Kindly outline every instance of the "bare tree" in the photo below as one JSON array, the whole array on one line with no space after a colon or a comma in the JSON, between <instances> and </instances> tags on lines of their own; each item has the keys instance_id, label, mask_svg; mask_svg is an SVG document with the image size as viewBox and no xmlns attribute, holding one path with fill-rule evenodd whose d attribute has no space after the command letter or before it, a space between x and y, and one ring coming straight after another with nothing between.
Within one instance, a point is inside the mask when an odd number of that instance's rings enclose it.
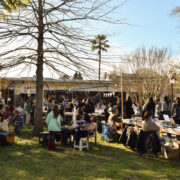
<instances>
[{"instance_id":1,"label":"bare tree","mask_svg":"<svg viewBox=\"0 0 180 180\"><path fill-rule=\"evenodd\" d=\"M114 71L109 74L111 75L109 75L111 79L115 78L115 80L120 79L120 76L123 71L124 87L125 91L132 97L134 101L139 102L137 103L142 104L142 102L147 100L147 98L152 97L160 97L163 93L164 90L166 86L169 82L168 75L170 71L170 66L171 54L170 50L166 48L160 49L152 47L153 48L147 49L144 47L138 49L128 57L126 58L125 63L124 63L118 68L114 68Z\"/></svg>"},{"instance_id":2,"label":"bare tree","mask_svg":"<svg viewBox=\"0 0 180 180\"><path fill-rule=\"evenodd\" d=\"M102 21L108 23L122 23L121 20L116 21L111 19L110 14L112 11L117 9L121 4L113 8L112 5L111 0L53 0L31 0L26 9L13 14L9 16L8 22L0 22L0 44L1 46L0 61L2 68L11 68L23 64L27 67L33 65L36 69L36 107L35 122L35 126L33 131L34 135L38 135L43 130L42 121L43 80L43 69L46 67L56 71L61 76L65 75L65 71L74 71L78 69L81 72L88 72L94 69L92 65L93 58L91 56L92 52L90 52L91 42L90 35L85 30L88 22L95 21ZM123 4L125 1L122 1Z\"/></svg>"},{"instance_id":3,"label":"bare tree","mask_svg":"<svg viewBox=\"0 0 180 180\"><path fill-rule=\"evenodd\" d=\"M172 10L171 15L173 15L174 17L174 15L178 17L179 19L180 17L180 6L177 6L176 8ZM179 70L180 68L180 67L179 63L180 59L176 59L175 64L176 62L176 70Z\"/></svg>"}]
</instances>

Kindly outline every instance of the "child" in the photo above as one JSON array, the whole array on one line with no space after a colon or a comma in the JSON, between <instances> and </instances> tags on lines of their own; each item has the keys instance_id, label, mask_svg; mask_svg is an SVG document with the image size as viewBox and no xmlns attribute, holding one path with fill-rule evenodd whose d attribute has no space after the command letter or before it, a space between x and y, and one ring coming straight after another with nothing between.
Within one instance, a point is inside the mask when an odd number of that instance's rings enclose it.
<instances>
[{"instance_id":1,"label":"child","mask_svg":"<svg viewBox=\"0 0 180 180\"><path fill-rule=\"evenodd\" d=\"M85 121L83 120L81 115L79 114L77 114L76 119L76 124L77 124L75 129L75 133L74 140L75 138L76 142L79 142L80 139L86 137L87 137L88 133L85 129Z\"/></svg>"},{"instance_id":2,"label":"child","mask_svg":"<svg viewBox=\"0 0 180 180\"><path fill-rule=\"evenodd\" d=\"M21 118L19 114L19 111L18 110L14 110L13 115L14 113L14 115L11 121L14 127L15 132L16 134L20 134L21 130L20 123Z\"/></svg>"}]
</instances>

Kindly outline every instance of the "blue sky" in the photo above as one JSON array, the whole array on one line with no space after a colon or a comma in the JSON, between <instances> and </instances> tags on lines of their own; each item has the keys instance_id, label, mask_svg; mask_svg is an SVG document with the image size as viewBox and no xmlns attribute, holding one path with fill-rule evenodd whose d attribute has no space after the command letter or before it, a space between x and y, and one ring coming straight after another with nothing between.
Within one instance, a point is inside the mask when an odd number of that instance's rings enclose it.
<instances>
[{"instance_id":1,"label":"blue sky","mask_svg":"<svg viewBox=\"0 0 180 180\"><path fill-rule=\"evenodd\" d=\"M180 5L180 0L127 0L129 1L114 14L114 17L119 18L125 18L125 22L133 24L129 26L125 25L104 25L103 28L98 29L103 33L118 33L112 37L108 38L110 44L114 44L115 46L124 48L125 50L130 51L142 46L150 47L152 46L163 47L167 47L172 48L174 56L180 56L180 27L178 30L178 26L180 26L180 22L178 17L169 15L176 6ZM114 1L114 5L119 2L119 0Z\"/></svg>"},{"instance_id":2,"label":"blue sky","mask_svg":"<svg viewBox=\"0 0 180 180\"><path fill-rule=\"evenodd\" d=\"M172 10L177 6L180 6L180 0L128 0L124 5L111 15L113 18L120 19L124 18L126 22L133 25L115 25L102 23L92 22L90 26L93 36L99 34L106 34L111 48L108 50L107 54L103 52L104 57L103 58L102 69L102 74L113 69L112 65L119 65L120 60L118 55L126 54L130 53L137 48L144 46L148 48L152 46L156 46L160 48L165 47L171 48L173 52L174 57L180 57L180 18L170 15ZM119 3L123 0L112 0L114 6ZM93 67L98 67L97 62ZM45 75L46 77L48 73L46 71ZM95 72L95 77L97 74ZM108 60L110 57L110 61Z\"/></svg>"}]
</instances>

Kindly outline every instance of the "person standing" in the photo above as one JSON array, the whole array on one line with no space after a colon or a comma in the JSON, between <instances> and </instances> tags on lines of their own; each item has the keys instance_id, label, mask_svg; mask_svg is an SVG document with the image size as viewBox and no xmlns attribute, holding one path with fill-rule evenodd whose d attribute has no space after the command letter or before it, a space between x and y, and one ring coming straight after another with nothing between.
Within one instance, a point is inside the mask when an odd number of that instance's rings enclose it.
<instances>
[{"instance_id":1,"label":"person standing","mask_svg":"<svg viewBox=\"0 0 180 180\"><path fill-rule=\"evenodd\" d=\"M158 97L155 101L155 116L156 118L160 118L161 109L161 105L160 100Z\"/></svg>"},{"instance_id":2,"label":"person standing","mask_svg":"<svg viewBox=\"0 0 180 180\"><path fill-rule=\"evenodd\" d=\"M32 109L30 101L28 101L25 108L26 114L26 124L28 125L30 123L31 117Z\"/></svg>"},{"instance_id":3,"label":"person standing","mask_svg":"<svg viewBox=\"0 0 180 180\"><path fill-rule=\"evenodd\" d=\"M44 110L47 111L48 107L48 101L45 97L45 99L43 103Z\"/></svg>"},{"instance_id":4,"label":"person standing","mask_svg":"<svg viewBox=\"0 0 180 180\"><path fill-rule=\"evenodd\" d=\"M47 107L47 114L49 114L52 110L53 108L53 104L51 98L48 102Z\"/></svg>"},{"instance_id":5,"label":"person standing","mask_svg":"<svg viewBox=\"0 0 180 180\"><path fill-rule=\"evenodd\" d=\"M143 111L143 115L144 117L144 113L147 111L151 112L153 117L154 117L155 111L155 104L152 97L150 97L147 103L144 107Z\"/></svg>"},{"instance_id":6,"label":"person standing","mask_svg":"<svg viewBox=\"0 0 180 180\"><path fill-rule=\"evenodd\" d=\"M125 103L125 111L124 109L125 118L131 118L134 113L132 106L133 105L132 102L131 97L129 96Z\"/></svg>"},{"instance_id":7,"label":"person standing","mask_svg":"<svg viewBox=\"0 0 180 180\"><path fill-rule=\"evenodd\" d=\"M117 100L117 107L119 114L118 112L119 116L121 116L122 112L122 105L121 100L121 96L119 96Z\"/></svg>"},{"instance_id":8,"label":"person standing","mask_svg":"<svg viewBox=\"0 0 180 180\"><path fill-rule=\"evenodd\" d=\"M50 132L50 139L48 143L48 149L51 150L55 150L55 137L57 132L61 132L61 123L60 116L59 112L58 107L56 104L53 109L53 111L51 111L48 115L46 119L46 123L48 127L48 131Z\"/></svg>"},{"instance_id":9,"label":"person standing","mask_svg":"<svg viewBox=\"0 0 180 180\"><path fill-rule=\"evenodd\" d=\"M178 105L179 99L178 97L175 97L173 103L172 102L171 113L170 111L171 117L174 113L175 109Z\"/></svg>"},{"instance_id":10,"label":"person standing","mask_svg":"<svg viewBox=\"0 0 180 180\"><path fill-rule=\"evenodd\" d=\"M180 124L180 99L179 98L175 98L171 113L171 117L174 119L175 123Z\"/></svg>"},{"instance_id":11,"label":"person standing","mask_svg":"<svg viewBox=\"0 0 180 180\"><path fill-rule=\"evenodd\" d=\"M168 98L166 95L163 100L162 107L161 106L161 111L162 115L166 115L170 116L170 104L168 100Z\"/></svg>"}]
</instances>

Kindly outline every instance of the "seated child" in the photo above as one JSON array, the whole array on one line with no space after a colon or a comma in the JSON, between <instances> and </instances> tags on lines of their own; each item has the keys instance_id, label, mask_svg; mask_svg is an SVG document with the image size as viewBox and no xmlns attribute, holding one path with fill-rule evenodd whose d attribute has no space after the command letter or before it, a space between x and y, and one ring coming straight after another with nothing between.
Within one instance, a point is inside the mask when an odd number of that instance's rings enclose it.
<instances>
[{"instance_id":1,"label":"seated child","mask_svg":"<svg viewBox=\"0 0 180 180\"><path fill-rule=\"evenodd\" d=\"M20 122L21 118L19 114L19 111L18 110L14 110L13 115L13 117L11 121L14 127L15 132L16 134L20 134L21 130Z\"/></svg>"},{"instance_id":2,"label":"seated child","mask_svg":"<svg viewBox=\"0 0 180 180\"><path fill-rule=\"evenodd\" d=\"M76 119L76 124L77 124L75 128L74 140L75 138L76 142L79 142L80 139L86 137L87 137L88 133L85 129L85 121L83 120L81 115L79 114L77 114Z\"/></svg>"}]
</instances>

